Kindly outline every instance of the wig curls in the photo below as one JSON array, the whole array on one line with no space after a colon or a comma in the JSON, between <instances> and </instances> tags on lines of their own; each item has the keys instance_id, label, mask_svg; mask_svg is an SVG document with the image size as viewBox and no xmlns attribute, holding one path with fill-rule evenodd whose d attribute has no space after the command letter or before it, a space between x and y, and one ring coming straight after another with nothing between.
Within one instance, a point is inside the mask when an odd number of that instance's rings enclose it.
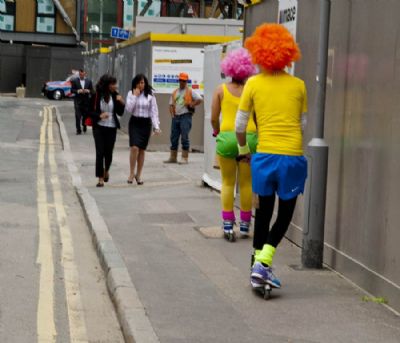
<instances>
[{"instance_id":1,"label":"wig curls","mask_svg":"<svg viewBox=\"0 0 400 343\"><path fill-rule=\"evenodd\" d=\"M283 26L279 24L264 24L257 27L253 35L245 40L245 46L249 51L252 57L253 62L268 70L275 71L284 69L286 67L290 67L293 62L299 60L301 56L300 50L293 37L289 31Z\"/></svg>"},{"instance_id":2,"label":"wig curls","mask_svg":"<svg viewBox=\"0 0 400 343\"><path fill-rule=\"evenodd\" d=\"M227 76L229 76L233 79L241 81L256 73L256 67L252 64L251 57L247 50L243 48L239 48L232 51L228 53L221 63L221 69L223 73Z\"/></svg>"}]
</instances>

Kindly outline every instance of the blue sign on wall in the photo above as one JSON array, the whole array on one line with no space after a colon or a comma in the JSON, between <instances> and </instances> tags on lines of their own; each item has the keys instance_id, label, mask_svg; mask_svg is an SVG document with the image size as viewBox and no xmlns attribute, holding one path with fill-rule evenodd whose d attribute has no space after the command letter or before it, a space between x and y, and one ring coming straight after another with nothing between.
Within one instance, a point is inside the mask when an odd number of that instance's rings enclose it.
<instances>
[{"instance_id":1,"label":"blue sign on wall","mask_svg":"<svg viewBox=\"0 0 400 343\"><path fill-rule=\"evenodd\" d=\"M112 38L121 39L129 39L130 35L130 32L121 28L117 27L112 27L111 30L111 36Z\"/></svg>"}]
</instances>

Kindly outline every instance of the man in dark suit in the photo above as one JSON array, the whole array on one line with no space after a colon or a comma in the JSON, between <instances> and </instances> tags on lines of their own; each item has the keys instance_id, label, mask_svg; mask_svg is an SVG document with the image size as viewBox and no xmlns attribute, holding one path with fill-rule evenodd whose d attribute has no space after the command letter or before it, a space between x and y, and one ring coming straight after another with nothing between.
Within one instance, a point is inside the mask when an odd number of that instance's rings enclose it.
<instances>
[{"instance_id":1,"label":"man in dark suit","mask_svg":"<svg viewBox=\"0 0 400 343\"><path fill-rule=\"evenodd\" d=\"M75 94L74 101L75 108L76 130L77 135L81 134L81 124L83 128L83 132L86 132L86 128L85 121L89 108L90 98L93 92L93 87L92 82L89 78L85 78L86 74L84 70L80 68L79 73L79 77L71 80L71 92Z\"/></svg>"}]
</instances>

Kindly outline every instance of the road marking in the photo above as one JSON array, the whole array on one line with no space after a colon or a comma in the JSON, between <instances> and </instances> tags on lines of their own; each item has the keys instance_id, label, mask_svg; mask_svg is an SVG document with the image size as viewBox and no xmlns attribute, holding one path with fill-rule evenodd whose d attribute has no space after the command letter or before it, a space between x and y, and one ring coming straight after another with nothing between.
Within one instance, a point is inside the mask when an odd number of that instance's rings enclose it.
<instances>
[{"instance_id":1,"label":"road marking","mask_svg":"<svg viewBox=\"0 0 400 343\"><path fill-rule=\"evenodd\" d=\"M44 174L45 164L46 136L46 127L48 123L48 117L45 111L40 131L40 141L37 168L37 196L39 236L37 263L40 264L40 275L39 294L37 312L37 332L38 342L56 342L57 333L54 318L54 268L51 231L49 219L45 173Z\"/></svg>"},{"instance_id":2,"label":"road marking","mask_svg":"<svg viewBox=\"0 0 400 343\"><path fill-rule=\"evenodd\" d=\"M49 115L48 136L49 151L48 152L48 158L51 174L50 180L52 185L54 201L62 248L61 252L61 256L64 274L64 279L67 305L69 322L70 338L71 342L88 342L84 314L84 310L82 304L79 283L79 276L77 267L75 262L74 253L73 242L70 229L67 221L67 217L63 200L62 192L58 174L54 145L52 107L45 107Z\"/></svg>"}]
</instances>

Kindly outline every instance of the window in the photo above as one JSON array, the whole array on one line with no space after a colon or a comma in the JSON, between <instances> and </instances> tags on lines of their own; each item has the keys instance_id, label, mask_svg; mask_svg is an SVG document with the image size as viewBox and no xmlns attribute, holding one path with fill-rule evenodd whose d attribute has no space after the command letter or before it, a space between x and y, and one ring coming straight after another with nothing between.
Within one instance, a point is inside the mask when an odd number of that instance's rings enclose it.
<instances>
[{"instance_id":1,"label":"window","mask_svg":"<svg viewBox=\"0 0 400 343\"><path fill-rule=\"evenodd\" d=\"M144 16L155 17L159 17L161 12L161 1L159 0L153 0L152 3L144 15ZM139 0L138 3L138 16L147 4L147 0Z\"/></svg>"},{"instance_id":2,"label":"window","mask_svg":"<svg viewBox=\"0 0 400 343\"><path fill-rule=\"evenodd\" d=\"M194 12L195 13L199 14L199 3L190 2L190 6L188 5L189 3L184 1L185 0L175 0L173 1L169 1L167 4L167 16L170 17L193 17Z\"/></svg>"},{"instance_id":3,"label":"window","mask_svg":"<svg viewBox=\"0 0 400 343\"><path fill-rule=\"evenodd\" d=\"M111 31L111 27L118 26L117 19L117 8L115 0L88 0L87 17L87 25L88 29L92 24L99 26L100 31L99 35L100 39L109 38Z\"/></svg>"},{"instance_id":4,"label":"window","mask_svg":"<svg viewBox=\"0 0 400 343\"><path fill-rule=\"evenodd\" d=\"M124 3L124 25L123 23L124 28L128 28L133 26L134 25L133 20L134 7L133 0L125 0Z\"/></svg>"},{"instance_id":5,"label":"window","mask_svg":"<svg viewBox=\"0 0 400 343\"><path fill-rule=\"evenodd\" d=\"M8 1L4 0L0 0L0 30L9 31L14 31L15 25L15 2Z\"/></svg>"},{"instance_id":6,"label":"window","mask_svg":"<svg viewBox=\"0 0 400 343\"><path fill-rule=\"evenodd\" d=\"M36 32L51 33L55 33L55 11L54 4L52 0L37 0L37 5L36 14L37 12L36 21Z\"/></svg>"}]
</instances>

